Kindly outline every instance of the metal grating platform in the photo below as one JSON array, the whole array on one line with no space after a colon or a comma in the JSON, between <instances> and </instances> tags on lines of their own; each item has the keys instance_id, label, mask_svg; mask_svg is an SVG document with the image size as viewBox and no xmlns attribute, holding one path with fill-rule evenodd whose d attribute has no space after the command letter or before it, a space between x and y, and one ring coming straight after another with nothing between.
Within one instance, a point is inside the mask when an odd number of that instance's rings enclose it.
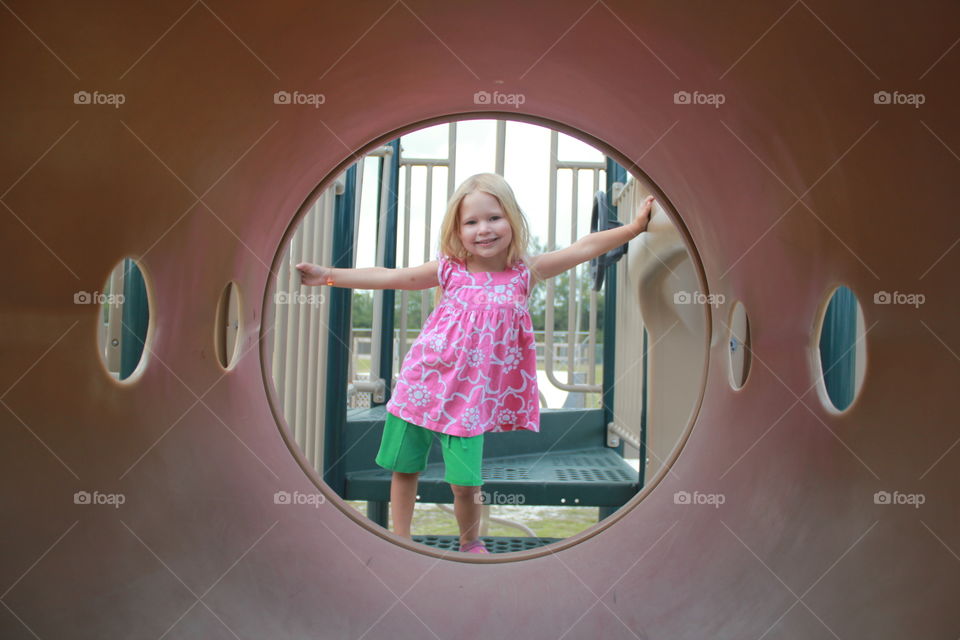
<instances>
[{"instance_id":1,"label":"metal grating platform","mask_svg":"<svg viewBox=\"0 0 960 640\"><path fill-rule=\"evenodd\" d=\"M503 537L483 536L481 538L490 553L506 553L522 551L540 547L561 540L561 538L511 537ZM413 541L442 550L459 550L459 536L451 535L413 535Z\"/></svg>"},{"instance_id":2,"label":"metal grating platform","mask_svg":"<svg viewBox=\"0 0 960 640\"><path fill-rule=\"evenodd\" d=\"M639 473L613 450L603 447L486 458L482 472L484 499L487 504L620 507L639 491ZM347 473L347 499L389 500L389 485L393 474L389 471L378 468ZM421 502L453 502L449 485L444 481L444 466L442 462L430 463L420 475L418 490Z\"/></svg>"}]
</instances>

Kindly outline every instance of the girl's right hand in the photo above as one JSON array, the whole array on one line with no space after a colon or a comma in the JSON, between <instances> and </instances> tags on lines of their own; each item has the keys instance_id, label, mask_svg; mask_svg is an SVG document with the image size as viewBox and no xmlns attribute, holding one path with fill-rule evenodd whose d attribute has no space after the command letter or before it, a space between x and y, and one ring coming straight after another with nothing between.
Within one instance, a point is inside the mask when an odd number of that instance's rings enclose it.
<instances>
[{"instance_id":1,"label":"girl's right hand","mask_svg":"<svg viewBox=\"0 0 960 640\"><path fill-rule=\"evenodd\" d=\"M301 284L314 286L326 284L330 275L331 269L310 263L298 263L295 268L301 272Z\"/></svg>"}]
</instances>

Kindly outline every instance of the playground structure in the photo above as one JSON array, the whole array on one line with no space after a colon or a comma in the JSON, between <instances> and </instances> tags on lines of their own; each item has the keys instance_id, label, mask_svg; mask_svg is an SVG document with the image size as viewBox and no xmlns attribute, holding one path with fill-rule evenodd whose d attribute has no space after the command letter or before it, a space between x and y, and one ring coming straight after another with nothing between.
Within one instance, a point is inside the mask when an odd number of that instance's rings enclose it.
<instances>
[{"instance_id":1,"label":"playground structure","mask_svg":"<svg viewBox=\"0 0 960 640\"><path fill-rule=\"evenodd\" d=\"M55 12L9 6L2 26L9 86L22 87L7 100L9 140L3 151L4 215L4 512L9 522L0 563L0 637L497 637L522 631L527 637L756 638L956 637L960 619L951 603L960 586L957 425L950 403L960 370L956 296L958 163L956 7L943 2L914 13L862 3L697 7L559 3L449 4L276 8L254 3ZM586 140L653 186L674 226L699 257L703 290L727 301L707 316L710 341L696 408L683 426L684 442L664 453L661 469L629 503L595 527L562 542L502 557L475 558L404 542L355 513L329 490L278 424L262 361L263 313L276 251L299 210L364 152L431 122L501 116L538 123ZM143 273L151 314L145 356L125 382L110 376L97 356L100 307L76 302L75 293L99 288L124 257L135 257ZM863 312L866 367L850 408L835 411L820 380L819 327L831 294L841 284L855 293ZM729 326L734 301L749 317L750 370L739 389L732 385ZM229 281L238 289L237 354L224 369L215 329ZM632 249L620 266L634 290L618 293L618 336L630 328L629 297L649 292ZM323 104L273 102L278 91L324 94ZM318 497L312 504L278 501L277 494ZM89 33L110 33L110 54ZM122 105L96 98L121 94Z\"/></svg>"},{"instance_id":2,"label":"playground structure","mask_svg":"<svg viewBox=\"0 0 960 640\"><path fill-rule=\"evenodd\" d=\"M442 212L457 183L477 168L457 171L457 157L485 156L491 170L512 169L517 186L542 198L524 203L533 228L547 250L562 247L618 215L629 219L652 189L594 148L571 149L571 140L557 131L499 119L445 124L379 147L349 168L311 202L281 245L274 266L276 281L267 296L263 357L278 418L311 467L340 498L366 501L367 516L386 528L391 474L375 464L392 381L411 341L433 304L433 292L373 291L367 371L360 375L355 343L357 319L344 320L344 299L332 292L303 286L293 265L302 262L359 266L362 247L378 266L409 266L432 259ZM665 214L657 215L657 243L636 242L633 274L664 281L650 286L642 310L625 268L622 286L612 271L603 282L607 295L598 294L597 278L606 272L587 263L569 272L559 292L557 278L542 285L540 382L541 432L501 434L485 442L483 506L479 533L491 548L511 552L559 540L541 537L521 521L499 519L493 512L498 504L598 507L601 520L629 501L657 471L683 435L702 388L699 377L706 355L705 308L698 304L676 306L672 298L680 292L701 290L693 259L682 238ZM444 481L439 447L435 447L418 487L421 503L451 503L453 495ZM527 158L506 158L506 147L517 148L520 140L543 149ZM622 296L631 330L616 338L617 296ZM414 540L447 546L455 538L417 530ZM487 535L491 519L514 529L508 539L496 540ZM577 393L572 402L556 403L557 393ZM639 316L648 315L655 326L651 336ZM615 394L614 380L625 389L645 392ZM597 343L598 327L610 341ZM416 151L435 147L433 158ZM657 398L651 407L642 399L646 394ZM469 143L483 133L488 135L481 144ZM421 303L412 317L408 310L413 302ZM647 448L648 434L656 447Z\"/></svg>"}]
</instances>

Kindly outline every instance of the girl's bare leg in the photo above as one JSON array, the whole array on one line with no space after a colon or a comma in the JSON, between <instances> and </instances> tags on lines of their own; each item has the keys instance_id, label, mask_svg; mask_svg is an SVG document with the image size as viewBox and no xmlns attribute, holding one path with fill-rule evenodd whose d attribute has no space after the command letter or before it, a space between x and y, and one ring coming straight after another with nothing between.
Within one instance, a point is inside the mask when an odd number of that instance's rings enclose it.
<instances>
[{"instance_id":1,"label":"girl's bare leg","mask_svg":"<svg viewBox=\"0 0 960 640\"><path fill-rule=\"evenodd\" d=\"M480 520L482 505L479 500L480 486L468 486L451 484L451 488L454 494L454 509L460 532L460 544L463 546L479 537Z\"/></svg>"},{"instance_id":2,"label":"girl's bare leg","mask_svg":"<svg viewBox=\"0 0 960 640\"><path fill-rule=\"evenodd\" d=\"M394 471L392 476L391 489L391 512L393 520L394 533L403 537L411 538L411 523L415 505L419 473L403 473Z\"/></svg>"}]
</instances>

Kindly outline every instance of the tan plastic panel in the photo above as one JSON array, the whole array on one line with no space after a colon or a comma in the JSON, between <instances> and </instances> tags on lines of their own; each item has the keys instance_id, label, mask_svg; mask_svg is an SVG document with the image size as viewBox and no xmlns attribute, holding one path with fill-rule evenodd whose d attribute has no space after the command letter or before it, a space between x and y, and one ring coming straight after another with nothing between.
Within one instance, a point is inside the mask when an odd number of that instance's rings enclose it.
<instances>
[{"instance_id":1,"label":"tan plastic panel","mask_svg":"<svg viewBox=\"0 0 960 640\"><path fill-rule=\"evenodd\" d=\"M955 600L960 588L956 391L960 377L957 294L960 121L956 119L959 7L946 1L918 8L870 3L674 3L440 2L277 5L248 1L224 4L10 5L2 22L5 139L0 153L2 277L3 552L0 556L1 637L408 638L415 637L640 638L955 638L960 622ZM699 253L709 290L747 305L755 360L747 387L731 391L724 339L711 343L704 394L690 437L661 481L600 526L522 561L443 559L396 544L339 502L287 504L275 495L318 492L305 459L277 427L261 365L262 311L278 247L299 208L359 150L451 114L491 115L477 91L523 94L501 111L581 135L644 172L669 200ZM137 256L150 278L152 324L143 373L125 387L106 376L97 354L97 307L73 304L74 292L100 287L118 259ZM869 356L861 393L848 413L831 416L814 396L814 330L824 292L843 282L863 301ZM223 372L211 345L216 300L228 280L244 291L236 365ZM878 290L925 293L923 307L871 304ZM923 106L873 103L876 91L924 92ZM722 106L674 103L677 91L725 94ZM276 91L324 93L323 104L274 104ZM124 94L123 105L73 103L77 91ZM875 503L877 492L924 495L923 506ZM725 496L722 505L677 503L677 492ZM81 492L122 504L87 504Z\"/></svg>"}]
</instances>

